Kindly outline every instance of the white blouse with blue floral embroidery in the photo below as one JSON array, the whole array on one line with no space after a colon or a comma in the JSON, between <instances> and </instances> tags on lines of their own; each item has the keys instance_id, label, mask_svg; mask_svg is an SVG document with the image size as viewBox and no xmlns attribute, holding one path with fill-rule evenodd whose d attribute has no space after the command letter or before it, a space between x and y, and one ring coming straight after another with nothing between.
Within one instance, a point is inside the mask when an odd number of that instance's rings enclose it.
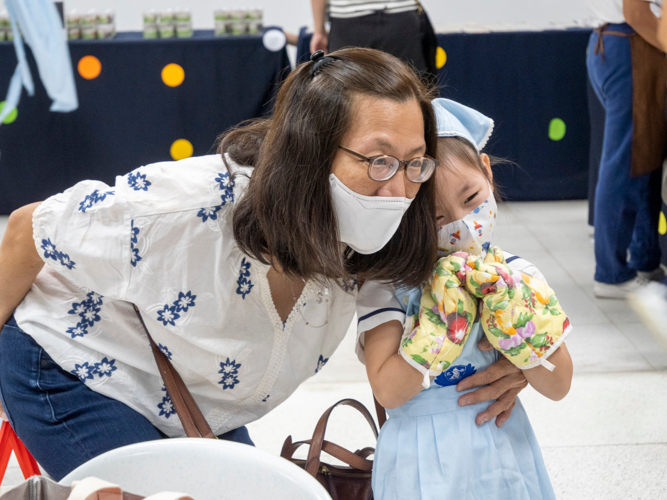
<instances>
[{"instance_id":1,"label":"white blouse with blue floral embroidery","mask_svg":"<svg viewBox=\"0 0 667 500\"><path fill-rule=\"evenodd\" d=\"M254 421L284 401L301 383L321 369L342 340L355 313L356 284L325 287L308 282L287 320L283 324L274 306L266 275L270 267L243 254L235 243L231 225L233 207L247 184L251 170L229 162L235 175L232 181L220 156L214 155L148 165L116 179L115 188L98 181L85 181L43 202L32 216L35 244L46 265L14 314L20 328L33 337L63 369L77 376L92 390L122 402L142 414L167 436L182 436L184 432L162 382L145 334L131 304L137 304L154 340L178 370L217 435Z\"/></svg>"}]
</instances>

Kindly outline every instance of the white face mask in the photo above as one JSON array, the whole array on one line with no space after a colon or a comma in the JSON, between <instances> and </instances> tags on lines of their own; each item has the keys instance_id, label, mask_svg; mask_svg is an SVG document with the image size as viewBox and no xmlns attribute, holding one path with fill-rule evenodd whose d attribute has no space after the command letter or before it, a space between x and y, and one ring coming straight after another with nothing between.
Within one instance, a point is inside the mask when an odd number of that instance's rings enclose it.
<instances>
[{"instance_id":1,"label":"white face mask","mask_svg":"<svg viewBox=\"0 0 667 500\"><path fill-rule=\"evenodd\" d=\"M487 252L490 245L497 214L497 205L492 190L487 200L474 210L460 220L455 221L438 228L438 240L439 254L448 255L457 251L461 251L476 255L484 256Z\"/></svg>"},{"instance_id":2,"label":"white face mask","mask_svg":"<svg viewBox=\"0 0 667 500\"><path fill-rule=\"evenodd\" d=\"M347 187L332 173L330 177L330 183L335 212L338 223L340 241L345 243L355 251L361 254L372 254L383 248L394 235L400 224L403 216L410 206L412 199L400 197L365 196L354 192Z\"/></svg>"}]
</instances>

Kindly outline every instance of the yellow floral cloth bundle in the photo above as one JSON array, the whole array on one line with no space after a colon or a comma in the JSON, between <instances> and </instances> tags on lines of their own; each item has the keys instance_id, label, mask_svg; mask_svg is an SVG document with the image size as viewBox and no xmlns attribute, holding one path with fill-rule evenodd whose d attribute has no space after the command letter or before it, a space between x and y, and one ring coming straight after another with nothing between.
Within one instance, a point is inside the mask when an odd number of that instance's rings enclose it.
<instances>
[{"instance_id":1,"label":"yellow floral cloth bundle","mask_svg":"<svg viewBox=\"0 0 667 500\"><path fill-rule=\"evenodd\" d=\"M527 369L542 365L551 371L555 367L546 360L560 345L572 328L552 289L540 280L512 270L505 262L502 251L497 247L491 247L485 257L475 256L462 252L454 253L439 260L429 281L423 288L418 314L406 319L405 331L398 351L407 362L424 374L424 388L430 385L430 376L436 376L447 369L460 355L479 311L481 325L489 342L517 367Z\"/></svg>"}]
</instances>

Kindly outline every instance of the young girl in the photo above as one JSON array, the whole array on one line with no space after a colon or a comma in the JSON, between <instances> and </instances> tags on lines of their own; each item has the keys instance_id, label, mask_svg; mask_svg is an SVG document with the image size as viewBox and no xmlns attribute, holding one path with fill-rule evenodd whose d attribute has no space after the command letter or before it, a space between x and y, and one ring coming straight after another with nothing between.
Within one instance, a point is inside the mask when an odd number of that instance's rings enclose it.
<instances>
[{"instance_id":1,"label":"young girl","mask_svg":"<svg viewBox=\"0 0 667 500\"><path fill-rule=\"evenodd\" d=\"M377 445L373 473L373 491L376 500L456 499L513 500L555 498L538 444L525 411L518 399L510 419L501 427L475 424L475 416L485 403L459 408L457 383L479 370L483 370L500 358L500 351L523 370L527 380L537 391L554 400L561 400L569 390L572 373L571 360L563 341L570 330L569 323L538 270L524 260L490 246L497 213L489 157L480 151L493 130L493 122L476 111L446 99L436 99L433 103L438 121L439 153L437 218L440 256L450 256L439 262L432 280L421 290L393 292L377 283L365 283L358 301L359 333L358 351L367 368L368 376L376 398L388 411L389 419L382 429ZM508 303L480 294L501 289L502 279L496 275L480 285L475 280L484 268L493 274L495 268L506 280L520 282L519 296L512 292L506 297L540 306L541 310L526 315L514 331L501 326L503 309ZM458 313L447 314L437 288L439 278L448 280L443 293L457 292L460 297ZM486 329L497 333L486 335L499 350L483 351L477 347ZM541 350L529 342L553 340L546 332L553 332L555 326L559 337ZM418 329L442 326L443 336L426 335ZM444 275L459 281L460 288L450 290L452 281ZM431 297L438 298L432 309L424 305ZM486 302L478 314L476 308L481 297ZM531 289L522 287L531 281Z\"/></svg>"}]
</instances>

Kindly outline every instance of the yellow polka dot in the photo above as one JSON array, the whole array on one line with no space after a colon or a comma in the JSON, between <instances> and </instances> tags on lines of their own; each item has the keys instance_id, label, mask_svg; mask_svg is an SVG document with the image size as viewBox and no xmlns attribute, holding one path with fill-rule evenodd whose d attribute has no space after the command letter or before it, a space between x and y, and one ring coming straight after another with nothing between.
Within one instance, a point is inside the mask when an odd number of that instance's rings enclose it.
<instances>
[{"instance_id":1,"label":"yellow polka dot","mask_svg":"<svg viewBox=\"0 0 667 500\"><path fill-rule=\"evenodd\" d=\"M84 79L91 80L97 78L100 74L102 69L102 65L99 59L94 56L88 55L80 59L77 67L79 73Z\"/></svg>"},{"instance_id":2,"label":"yellow polka dot","mask_svg":"<svg viewBox=\"0 0 667 500\"><path fill-rule=\"evenodd\" d=\"M181 85L184 80L185 76L183 68L179 64L172 63L165 66L162 71L161 75L163 81L167 86L174 87Z\"/></svg>"},{"instance_id":3,"label":"yellow polka dot","mask_svg":"<svg viewBox=\"0 0 667 500\"><path fill-rule=\"evenodd\" d=\"M445 51L442 47L438 47L436 53L436 67L439 69L443 67L446 63L447 59L447 55Z\"/></svg>"},{"instance_id":4,"label":"yellow polka dot","mask_svg":"<svg viewBox=\"0 0 667 500\"><path fill-rule=\"evenodd\" d=\"M658 230L660 235L664 235L667 234L667 221L663 212L661 212L659 218L659 225Z\"/></svg>"},{"instance_id":5,"label":"yellow polka dot","mask_svg":"<svg viewBox=\"0 0 667 500\"><path fill-rule=\"evenodd\" d=\"M18 115L18 113L17 108L14 108L4 119L2 122L4 124L10 124L15 121ZM0 111L1 113L6 103L6 101L2 101L1 103L0 101Z\"/></svg>"},{"instance_id":6,"label":"yellow polka dot","mask_svg":"<svg viewBox=\"0 0 667 500\"><path fill-rule=\"evenodd\" d=\"M174 160L179 160L193 156L193 146L189 140L183 139L179 139L174 141L170 149L170 154Z\"/></svg>"}]
</instances>

